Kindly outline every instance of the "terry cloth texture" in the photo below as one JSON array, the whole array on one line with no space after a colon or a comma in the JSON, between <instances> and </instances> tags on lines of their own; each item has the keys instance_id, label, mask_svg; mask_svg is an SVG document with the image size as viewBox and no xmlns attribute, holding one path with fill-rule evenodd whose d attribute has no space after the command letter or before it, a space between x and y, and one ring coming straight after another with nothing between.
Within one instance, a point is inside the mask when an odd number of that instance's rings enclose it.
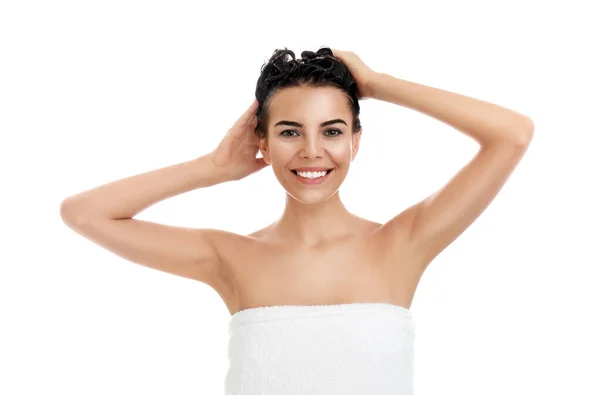
<instances>
[{"instance_id":1,"label":"terry cloth texture","mask_svg":"<svg viewBox=\"0 0 600 395\"><path fill-rule=\"evenodd\" d=\"M287 305L250 308L235 313L230 319L228 352L229 366L225 380L225 395L334 395L338 394L351 395L414 395L413 384L414 349L415 329L411 311L407 308L387 303L350 303L329 305Z\"/></svg>"}]
</instances>

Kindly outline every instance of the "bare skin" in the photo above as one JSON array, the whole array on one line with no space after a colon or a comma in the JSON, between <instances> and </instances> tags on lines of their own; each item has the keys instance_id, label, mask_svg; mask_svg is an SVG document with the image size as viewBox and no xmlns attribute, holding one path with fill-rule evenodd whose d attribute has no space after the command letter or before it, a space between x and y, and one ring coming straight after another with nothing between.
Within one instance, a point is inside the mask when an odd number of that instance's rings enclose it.
<instances>
[{"instance_id":1,"label":"bare skin","mask_svg":"<svg viewBox=\"0 0 600 395\"><path fill-rule=\"evenodd\" d=\"M391 232L380 224L354 216L354 226L349 227L347 233L318 247L309 247L291 244L278 235L273 224L245 236L228 233L224 237L221 244L230 246L222 251L222 265L224 269L220 281L210 284L221 297L232 315L244 309L266 306L287 305L313 305L373 302L388 303L410 308L418 282L424 270L424 265L418 265L415 259L409 255L396 235L392 237Z\"/></svg>"},{"instance_id":2,"label":"bare skin","mask_svg":"<svg viewBox=\"0 0 600 395\"><path fill-rule=\"evenodd\" d=\"M280 91L274 97L269 108L268 136L259 142L259 149L280 183L286 190L286 207L281 217L272 224L245 237L229 234L223 235L229 239L220 253L224 270L219 293L232 314L241 310L258 306L334 304L357 302L385 302L409 308L420 274L414 258L404 256L399 225L393 234L380 224L359 217L347 211L340 198L339 189L359 148L361 133L352 133L352 118L344 93L334 88L293 87ZM303 166L323 166L335 169L321 185L304 185L291 170ZM319 128L321 122L337 118L347 122ZM299 122L303 126L275 125L281 120ZM344 133L337 135L332 127Z\"/></svg>"},{"instance_id":3,"label":"bare skin","mask_svg":"<svg viewBox=\"0 0 600 395\"><path fill-rule=\"evenodd\" d=\"M448 183L418 203L405 209L382 225L351 214L342 203L338 192L358 151L362 130L353 134L352 119L345 95L335 88L288 87L275 94L268 111L267 138L258 139L254 134L256 102L237 121L214 151L197 159L119 180L67 198L61 205L61 218L72 229L101 246L130 261L159 270L202 282L212 287L222 298L231 314L253 307L284 305L316 305L364 302L382 302L410 308L419 280L431 261L460 235L486 208L498 193L525 153L533 135L533 123L530 118L494 104L373 72L353 52L335 51L353 74L364 99L370 97L414 109L446 123L480 143L481 149ZM195 229L169 226L136 219L135 215L158 201L195 189L241 179L269 166L286 192L286 207L281 217L271 225L245 236L215 229ZM292 169L314 166L334 169L321 185L307 185L300 182ZM283 119L295 123L278 125ZM255 158L259 149L263 158Z\"/></svg>"},{"instance_id":4,"label":"bare skin","mask_svg":"<svg viewBox=\"0 0 600 395\"><path fill-rule=\"evenodd\" d=\"M405 100L401 89L385 89L395 83L405 90L414 89L416 93L412 98L428 98L410 106L431 114L439 114L440 106L432 97L443 94L442 106L454 103L459 111L437 115L482 143L482 150L448 184L424 200L406 209L383 225L352 215L342 204L338 189L358 151L362 131L352 134L349 111L344 96L337 89L294 87L280 91L269 107L268 138L259 140L259 148L266 163L271 164L278 181L287 191L285 211L279 220L267 227L246 236L226 236L232 239L225 243L233 248L221 253L224 272L219 292L231 313L258 306L336 304L358 302L383 302L410 308L419 281L430 262L472 223L494 198L526 150L531 134L526 118L496 106L439 90L413 84L383 76L378 80L383 82L363 91L401 103ZM335 168L327 181L315 188L300 184L289 170L303 166L322 166ZM327 137L327 127L319 127L320 122L342 117L349 125L334 124L345 133L337 138ZM478 129L458 114L472 107L486 114L474 122ZM292 120L304 126L276 126L280 120Z\"/></svg>"}]
</instances>

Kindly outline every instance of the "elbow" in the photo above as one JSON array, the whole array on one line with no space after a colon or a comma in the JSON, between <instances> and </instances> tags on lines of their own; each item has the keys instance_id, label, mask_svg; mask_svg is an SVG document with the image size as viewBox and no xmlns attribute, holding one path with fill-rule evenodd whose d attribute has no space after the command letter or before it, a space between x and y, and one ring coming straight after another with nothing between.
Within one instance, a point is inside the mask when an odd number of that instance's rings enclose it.
<instances>
[{"instance_id":1,"label":"elbow","mask_svg":"<svg viewBox=\"0 0 600 395\"><path fill-rule=\"evenodd\" d=\"M514 128L514 133L510 136L510 141L518 146L523 148L527 148L531 142L533 138L534 131L534 127L533 120L525 115L522 119L522 124Z\"/></svg>"},{"instance_id":2,"label":"elbow","mask_svg":"<svg viewBox=\"0 0 600 395\"><path fill-rule=\"evenodd\" d=\"M526 146L528 146L532 140L533 139L534 131L535 127L534 126L533 120L529 117L525 117L524 124L525 122L524 127L522 131L522 138L520 139L520 143Z\"/></svg>"},{"instance_id":3,"label":"elbow","mask_svg":"<svg viewBox=\"0 0 600 395\"><path fill-rule=\"evenodd\" d=\"M60 217L64 223L70 226L77 226L81 225L85 221L83 216L81 210L77 209L75 202L70 198L66 198L68 199L63 200L60 206Z\"/></svg>"}]
</instances>

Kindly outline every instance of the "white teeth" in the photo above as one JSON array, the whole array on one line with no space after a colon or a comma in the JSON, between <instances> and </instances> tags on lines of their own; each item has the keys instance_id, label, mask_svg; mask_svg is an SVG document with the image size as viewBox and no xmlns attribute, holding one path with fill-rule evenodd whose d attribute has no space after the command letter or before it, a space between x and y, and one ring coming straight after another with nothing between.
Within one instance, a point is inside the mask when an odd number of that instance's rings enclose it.
<instances>
[{"instance_id":1,"label":"white teeth","mask_svg":"<svg viewBox=\"0 0 600 395\"><path fill-rule=\"evenodd\" d=\"M322 177L326 175L327 173L327 171L323 171L321 172L297 172L295 173L304 178L312 179Z\"/></svg>"}]
</instances>

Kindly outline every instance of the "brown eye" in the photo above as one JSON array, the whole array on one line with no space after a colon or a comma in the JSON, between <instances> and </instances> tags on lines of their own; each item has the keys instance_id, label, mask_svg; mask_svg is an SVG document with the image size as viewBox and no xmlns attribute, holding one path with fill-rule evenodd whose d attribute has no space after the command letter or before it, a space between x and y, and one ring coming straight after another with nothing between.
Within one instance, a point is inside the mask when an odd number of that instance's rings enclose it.
<instances>
[{"instance_id":1,"label":"brown eye","mask_svg":"<svg viewBox=\"0 0 600 395\"><path fill-rule=\"evenodd\" d=\"M332 131L337 132L337 134L331 135L329 136L336 137L342 135L343 133L341 130L337 129L328 129L327 132Z\"/></svg>"},{"instance_id":2,"label":"brown eye","mask_svg":"<svg viewBox=\"0 0 600 395\"><path fill-rule=\"evenodd\" d=\"M287 135L283 133L290 132L297 132L294 130L288 129L290 130L285 130L280 133L280 135L281 135L288 137L292 137L289 135Z\"/></svg>"}]
</instances>

